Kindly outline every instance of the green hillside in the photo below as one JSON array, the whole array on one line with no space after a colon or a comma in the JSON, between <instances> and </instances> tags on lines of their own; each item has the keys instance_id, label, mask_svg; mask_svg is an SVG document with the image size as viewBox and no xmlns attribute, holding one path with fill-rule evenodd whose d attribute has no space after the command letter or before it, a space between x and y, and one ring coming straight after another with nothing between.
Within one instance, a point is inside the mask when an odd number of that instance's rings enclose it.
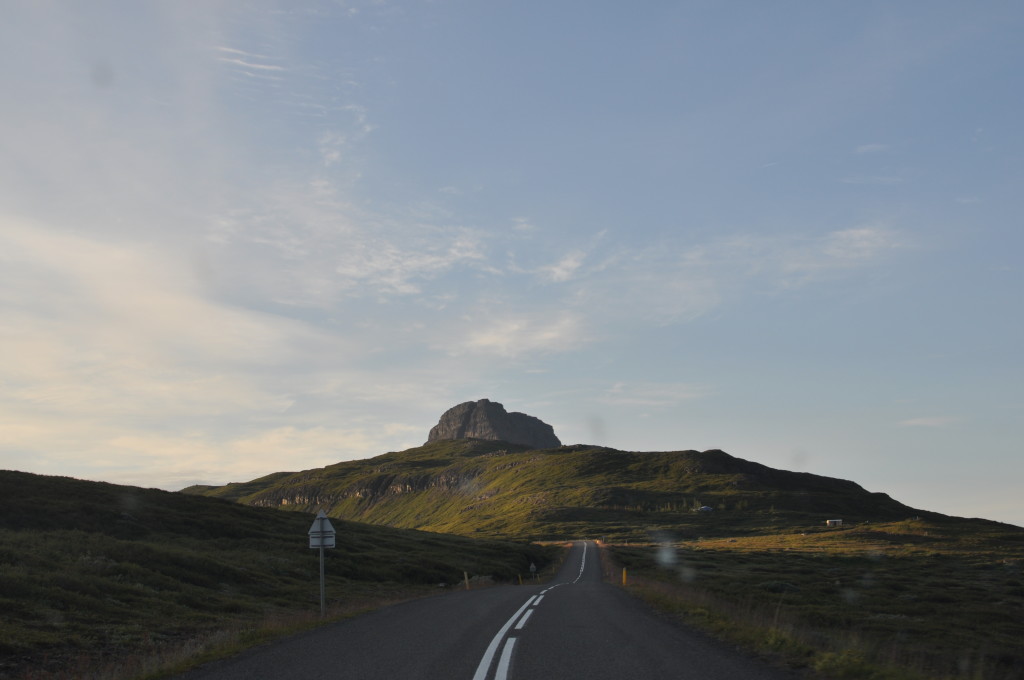
<instances>
[{"instance_id":1,"label":"green hillside","mask_svg":"<svg viewBox=\"0 0 1024 680\"><path fill-rule=\"evenodd\" d=\"M331 516L376 524L476 536L510 536L540 540L587 536L629 540L646 538L654 531L668 530L677 535L747 535L753 532L771 532L782 526L821 525L825 519L841 518L848 522L904 519L922 514L880 493L869 493L853 482L809 474L776 470L717 450L637 453L580 445L536 451L502 442L466 439L435 442L410 450L293 473L277 473L253 481L217 487L193 487L183 492L224 498L251 505L309 512L323 506Z\"/></svg>"},{"instance_id":2,"label":"green hillside","mask_svg":"<svg viewBox=\"0 0 1024 680\"><path fill-rule=\"evenodd\" d=\"M307 548L312 515L248 507L220 499L0 470L0 677L16 677L16 669L31 667L36 677L45 677L46 668L81 668L76 677L105 660L128 664L175 649L195 650L198 640L230 630L254 634L281 621L299 620L319 612L319 553ZM337 549L327 551L328 601L333 611L352 611L391 599L438 591L437 583L460 583L466 570L473 577L512 581L533 562L543 567L551 561L552 549L500 541L484 541L337 521ZM135 677L142 666L107 674L102 677Z\"/></svg>"}]
</instances>

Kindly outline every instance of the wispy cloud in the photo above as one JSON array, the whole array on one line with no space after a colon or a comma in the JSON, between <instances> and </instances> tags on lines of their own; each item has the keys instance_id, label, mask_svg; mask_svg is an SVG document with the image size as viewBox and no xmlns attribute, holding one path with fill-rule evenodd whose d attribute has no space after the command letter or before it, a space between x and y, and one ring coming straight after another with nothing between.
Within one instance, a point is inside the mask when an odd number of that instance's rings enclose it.
<instances>
[{"instance_id":1,"label":"wispy cloud","mask_svg":"<svg viewBox=\"0 0 1024 680\"><path fill-rule=\"evenodd\" d=\"M495 355L508 358L515 358L530 355L558 353L577 349L586 342L583 320L575 314L563 314L550 318L548 313L533 315L521 314L500 315L467 320L468 331L462 341L449 349L455 353L466 352Z\"/></svg>"},{"instance_id":2,"label":"wispy cloud","mask_svg":"<svg viewBox=\"0 0 1024 680\"><path fill-rule=\"evenodd\" d=\"M854 153L859 155L864 154L880 153L888 150L889 149L888 145L879 143L870 143L857 146L854 151Z\"/></svg>"},{"instance_id":3,"label":"wispy cloud","mask_svg":"<svg viewBox=\"0 0 1024 680\"><path fill-rule=\"evenodd\" d=\"M240 368L290 362L298 345L327 340L311 328L290 320L214 302L205 296L198 279L183 274L190 271L186 260L166 251L57 232L4 218L0 238L6 258L0 277L4 289L22 292L2 301L9 319L16 316L18 332L3 338L5 342L18 342L19 352L4 352L7 375L19 375L27 365L33 367L30 381L13 380L30 401L73 402L78 407L103 409L109 404L133 411L130 393L151 392L154 398L167 399L165 410L208 410L211 402L228 396L249 403L258 396L247 383L233 393L222 378Z\"/></svg>"},{"instance_id":4,"label":"wispy cloud","mask_svg":"<svg viewBox=\"0 0 1024 680\"><path fill-rule=\"evenodd\" d=\"M241 57L253 59L269 59L266 55L257 54L239 49L226 46L215 46L214 49L219 52L230 55L236 55L237 57Z\"/></svg>"},{"instance_id":5,"label":"wispy cloud","mask_svg":"<svg viewBox=\"0 0 1024 680\"><path fill-rule=\"evenodd\" d=\"M901 426L910 427L941 428L959 422L960 418L941 416L932 416L928 417L921 417L904 420L897 423Z\"/></svg>"},{"instance_id":6,"label":"wispy cloud","mask_svg":"<svg viewBox=\"0 0 1024 680\"><path fill-rule=\"evenodd\" d=\"M226 474L242 480L276 470L321 465L343 458L372 456L397 444L417 444L423 435L400 420L383 422L379 416L361 414L360 404L387 401L390 413L424 400L438 376L411 382L407 371L377 368L368 376L359 365L376 351L393 328L338 334L299 320L223 302L191 266L187 253L60 231L43 225L3 216L0 220L0 313L6 320L0 339L0 446L6 466L166 487L200 481L224 483ZM458 260L470 246L455 240L445 250ZM551 338L539 330L533 346L541 347ZM436 261L412 267L436 269ZM344 424L324 425L336 421L343 410ZM435 394L431 404L445 401Z\"/></svg>"},{"instance_id":7,"label":"wispy cloud","mask_svg":"<svg viewBox=\"0 0 1024 680\"><path fill-rule=\"evenodd\" d=\"M564 284L554 290L545 302L582 317L594 328L632 327L638 324L668 325L689 322L725 304L740 304L754 293L791 291L811 284L853 274L886 261L887 257L905 246L901 233L880 224L866 224L815 235L784 234L776 236L739 234L698 243L664 241L639 249L597 239L586 249L574 248L554 262L534 268L511 264L503 272L514 277L539 277L543 282Z\"/></svg>"},{"instance_id":8,"label":"wispy cloud","mask_svg":"<svg viewBox=\"0 0 1024 680\"><path fill-rule=\"evenodd\" d=\"M719 277L723 272L710 272L704 267L687 262L685 256L646 253L641 256L608 266L599 278L586 282L580 293L581 298L597 316L615 319L662 325L691 321L705 314L723 302L723 293L731 285L725 277Z\"/></svg>"},{"instance_id":9,"label":"wispy cloud","mask_svg":"<svg viewBox=\"0 0 1024 680\"><path fill-rule=\"evenodd\" d=\"M902 177L893 175L869 175L867 176L853 176L845 177L840 180L842 183L856 185L868 185L891 186L895 186L900 184L904 181Z\"/></svg>"},{"instance_id":10,"label":"wispy cloud","mask_svg":"<svg viewBox=\"0 0 1024 680\"><path fill-rule=\"evenodd\" d=\"M553 282L564 282L570 280L583 264L585 257L585 253L580 250L573 250L561 258L558 262L541 268L540 271L545 278Z\"/></svg>"},{"instance_id":11,"label":"wispy cloud","mask_svg":"<svg viewBox=\"0 0 1024 680\"><path fill-rule=\"evenodd\" d=\"M236 65L245 68L260 71L269 71L282 72L286 70L284 67L270 64L261 64L243 60L238 58L221 57L220 62Z\"/></svg>"},{"instance_id":12,"label":"wispy cloud","mask_svg":"<svg viewBox=\"0 0 1024 680\"><path fill-rule=\"evenodd\" d=\"M215 58L231 70L249 78L273 81L282 81L288 69L272 61L271 57L225 46L216 46L214 51L220 54Z\"/></svg>"},{"instance_id":13,"label":"wispy cloud","mask_svg":"<svg viewBox=\"0 0 1024 680\"><path fill-rule=\"evenodd\" d=\"M348 105L339 109L339 113L345 113L350 119L344 131L337 129L328 130L322 133L317 140L317 147L326 168L335 165L342 159L344 153L353 145L361 141L374 130L375 126L368 121L368 113L364 106Z\"/></svg>"},{"instance_id":14,"label":"wispy cloud","mask_svg":"<svg viewBox=\"0 0 1024 680\"><path fill-rule=\"evenodd\" d=\"M341 159L343 150L349 140L347 136L336 132L330 131L322 134L317 141L318 148L325 166L330 166L336 164Z\"/></svg>"},{"instance_id":15,"label":"wispy cloud","mask_svg":"<svg viewBox=\"0 0 1024 680\"><path fill-rule=\"evenodd\" d=\"M535 231L537 227L530 218L521 216L513 218L512 223L512 228L517 231L524 232L530 232Z\"/></svg>"},{"instance_id":16,"label":"wispy cloud","mask_svg":"<svg viewBox=\"0 0 1024 680\"><path fill-rule=\"evenodd\" d=\"M867 262L875 258L901 246L900 238L894 231L876 225L869 225L835 231L828 234L812 246L812 251L816 250L821 256L819 262L820 266L845 266Z\"/></svg>"},{"instance_id":17,"label":"wispy cloud","mask_svg":"<svg viewBox=\"0 0 1024 680\"><path fill-rule=\"evenodd\" d=\"M349 201L346 188L323 177L306 184L282 183L248 208L215 216L210 223L209 239L220 246L218 256L239 281L251 290L288 305L328 308L349 297L403 296L424 293L424 284L461 266L487 267L482 237L472 229L439 225L410 213L377 214L358 208Z\"/></svg>"},{"instance_id":18,"label":"wispy cloud","mask_svg":"<svg viewBox=\"0 0 1024 680\"><path fill-rule=\"evenodd\" d=\"M237 469L246 473L281 466L281 457L319 447L319 461L342 442L358 443L350 433L330 447L314 429L304 433L284 418L311 375L345 365L328 357L352 345L301 322L218 303L188 273L187 262L171 252L64 233L6 218L0 220L0 291L0 306L10 332L0 335L0 382L6 386L0 399L0 426L5 450L32 452L40 461L51 460L58 470L64 456L79 456L78 475L92 464L107 469L110 478L148 465L151 479L179 470ZM232 463L230 451L243 455Z\"/></svg>"},{"instance_id":19,"label":"wispy cloud","mask_svg":"<svg viewBox=\"0 0 1024 680\"><path fill-rule=\"evenodd\" d=\"M339 276L339 284L349 289L365 284L378 293L406 295L422 293L422 281L449 270L458 263L482 259L475 240L467 234L436 246L422 249L405 247L395 242L369 239L352 243L343 252L339 252L335 271Z\"/></svg>"},{"instance_id":20,"label":"wispy cloud","mask_svg":"<svg viewBox=\"0 0 1024 680\"><path fill-rule=\"evenodd\" d=\"M871 265L879 261L890 253L903 247L903 242L898 232L880 225L865 225L846 229L837 230L814 238L789 240L769 249L768 259L777 263L781 276L780 283L789 286L808 283L818 277L835 275Z\"/></svg>"},{"instance_id":21,"label":"wispy cloud","mask_svg":"<svg viewBox=\"0 0 1024 680\"><path fill-rule=\"evenodd\" d=\"M594 289L607 304L629 305L633 315L647 314L668 322L686 321L698 317L723 304L740 301L754 291L791 289L874 265L904 245L898 232L881 225L869 224L812 236L784 235L770 237L742 234L683 247L667 244L631 254L622 254L607 264L608 271L602 274L602 284Z\"/></svg>"},{"instance_id":22,"label":"wispy cloud","mask_svg":"<svg viewBox=\"0 0 1024 680\"><path fill-rule=\"evenodd\" d=\"M708 392L704 386L681 383L633 382L617 382L594 398L597 402L617 406L670 407L686 401L697 399L706 396Z\"/></svg>"}]
</instances>

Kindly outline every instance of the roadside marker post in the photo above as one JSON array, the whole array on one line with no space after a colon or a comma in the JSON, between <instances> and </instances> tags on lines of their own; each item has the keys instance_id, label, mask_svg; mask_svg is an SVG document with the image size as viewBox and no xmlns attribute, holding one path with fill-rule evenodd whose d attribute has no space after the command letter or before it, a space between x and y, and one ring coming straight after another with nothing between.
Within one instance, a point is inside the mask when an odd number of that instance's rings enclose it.
<instances>
[{"instance_id":1,"label":"roadside marker post","mask_svg":"<svg viewBox=\"0 0 1024 680\"><path fill-rule=\"evenodd\" d=\"M319 549L320 585L320 609L321 617L325 616L325 583L324 560L324 548L336 548L335 542L336 532L324 511L320 510L308 532L310 549Z\"/></svg>"}]
</instances>

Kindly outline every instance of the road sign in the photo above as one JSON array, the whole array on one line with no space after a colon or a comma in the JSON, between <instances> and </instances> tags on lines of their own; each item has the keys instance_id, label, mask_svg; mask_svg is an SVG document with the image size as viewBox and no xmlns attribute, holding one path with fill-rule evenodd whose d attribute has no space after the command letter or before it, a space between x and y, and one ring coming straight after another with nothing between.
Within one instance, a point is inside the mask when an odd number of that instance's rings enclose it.
<instances>
[{"instance_id":1,"label":"road sign","mask_svg":"<svg viewBox=\"0 0 1024 680\"><path fill-rule=\"evenodd\" d=\"M320 604L321 616L325 615L325 585L324 562L324 548L335 548L335 539L336 533L324 511L320 510L308 532L309 538L309 547L313 549L319 549L320 573Z\"/></svg>"},{"instance_id":2,"label":"road sign","mask_svg":"<svg viewBox=\"0 0 1024 680\"><path fill-rule=\"evenodd\" d=\"M323 510L320 510L308 532L309 538L309 548L313 549L318 548L335 548L335 539L336 533L334 528Z\"/></svg>"}]
</instances>

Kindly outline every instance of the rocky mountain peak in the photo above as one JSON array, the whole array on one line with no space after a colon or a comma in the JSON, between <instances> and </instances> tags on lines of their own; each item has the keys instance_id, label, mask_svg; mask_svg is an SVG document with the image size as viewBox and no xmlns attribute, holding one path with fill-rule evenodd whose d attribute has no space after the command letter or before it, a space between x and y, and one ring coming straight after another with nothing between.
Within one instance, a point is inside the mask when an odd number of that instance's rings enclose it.
<instances>
[{"instance_id":1,"label":"rocky mountain peak","mask_svg":"<svg viewBox=\"0 0 1024 680\"><path fill-rule=\"evenodd\" d=\"M427 443L439 440L477 438L478 439L497 440L529 446L538 449L559 447L561 443L551 426L535 417L517 412L508 413L502 404L484 399L459 404L447 410L429 433Z\"/></svg>"}]
</instances>

